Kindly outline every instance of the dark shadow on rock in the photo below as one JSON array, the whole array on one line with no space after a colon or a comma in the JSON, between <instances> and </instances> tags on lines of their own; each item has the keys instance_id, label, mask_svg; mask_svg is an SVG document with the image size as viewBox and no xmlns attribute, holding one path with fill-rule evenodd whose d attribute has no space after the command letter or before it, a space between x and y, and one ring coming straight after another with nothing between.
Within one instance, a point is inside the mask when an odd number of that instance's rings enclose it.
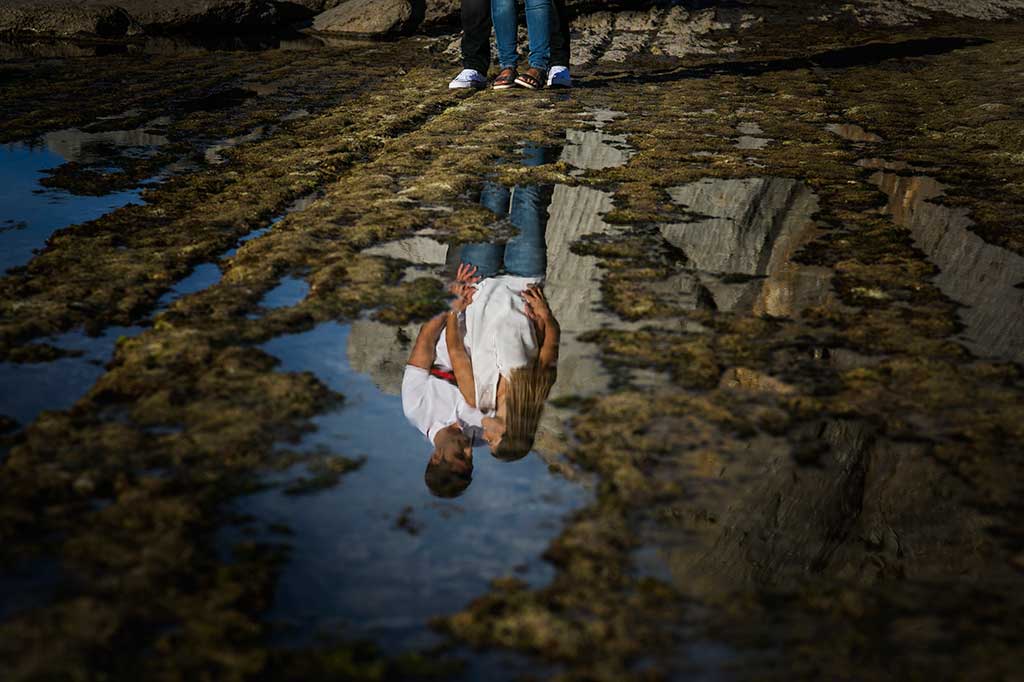
<instances>
[{"instance_id":1,"label":"dark shadow on rock","mask_svg":"<svg viewBox=\"0 0 1024 682\"><path fill-rule=\"evenodd\" d=\"M939 55L962 49L988 44L990 40L974 37L937 37L907 40L894 43L873 43L829 50L805 57L796 57L778 60L725 62L653 72L643 75L628 73L611 73L604 75L599 72L587 80L578 83L576 87L595 88L612 82L646 84L670 82L687 79L704 79L720 75L759 76L768 73L817 68L840 69L874 65L890 60Z\"/></svg>"},{"instance_id":2,"label":"dark shadow on rock","mask_svg":"<svg viewBox=\"0 0 1024 682\"><path fill-rule=\"evenodd\" d=\"M238 106L248 99L257 96L257 93L251 90L235 87L216 91L201 97L185 101L180 105L183 111L190 113L200 111L217 111L232 108Z\"/></svg>"}]
</instances>

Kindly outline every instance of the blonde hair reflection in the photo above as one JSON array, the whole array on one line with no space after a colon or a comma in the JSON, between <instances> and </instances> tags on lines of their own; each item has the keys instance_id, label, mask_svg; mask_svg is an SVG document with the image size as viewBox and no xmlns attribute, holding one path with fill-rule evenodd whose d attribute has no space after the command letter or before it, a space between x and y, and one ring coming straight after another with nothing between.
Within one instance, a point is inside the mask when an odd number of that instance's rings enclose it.
<instances>
[{"instance_id":1,"label":"blonde hair reflection","mask_svg":"<svg viewBox=\"0 0 1024 682\"><path fill-rule=\"evenodd\" d=\"M512 370L508 379L505 400L504 420L505 430L498 445L492 452L495 457L505 461L513 461L523 458L532 448L546 399L551 391L556 379L557 373L555 367L544 367L535 361L527 366Z\"/></svg>"}]
</instances>

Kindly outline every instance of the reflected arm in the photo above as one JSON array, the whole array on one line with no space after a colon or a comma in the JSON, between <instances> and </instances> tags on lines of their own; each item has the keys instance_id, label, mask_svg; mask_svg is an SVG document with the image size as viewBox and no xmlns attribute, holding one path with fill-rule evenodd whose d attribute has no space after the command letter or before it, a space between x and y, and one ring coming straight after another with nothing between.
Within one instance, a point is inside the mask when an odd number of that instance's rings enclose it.
<instances>
[{"instance_id":1,"label":"reflected arm","mask_svg":"<svg viewBox=\"0 0 1024 682\"><path fill-rule=\"evenodd\" d=\"M448 315L448 322L446 328L446 342L457 384L466 402L472 407L476 407L475 386L471 360L465 348L460 329L457 313L451 311Z\"/></svg>"},{"instance_id":2,"label":"reflected arm","mask_svg":"<svg viewBox=\"0 0 1024 682\"><path fill-rule=\"evenodd\" d=\"M540 348L538 355L538 363L543 369L557 370L557 364L561 331L559 323L552 312L541 287L531 283L521 294L526 304L526 314L534 322Z\"/></svg>"},{"instance_id":3,"label":"reflected arm","mask_svg":"<svg viewBox=\"0 0 1024 682\"><path fill-rule=\"evenodd\" d=\"M545 319L540 320L537 327L541 337L541 344L538 359L539 364L546 369L557 369L560 339L561 332L559 323L553 315L550 315Z\"/></svg>"},{"instance_id":4,"label":"reflected arm","mask_svg":"<svg viewBox=\"0 0 1024 682\"><path fill-rule=\"evenodd\" d=\"M448 314L442 314L434 317L422 326L414 344L407 364L430 371L435 359L436 345L444 328Z\"/></svg>"}]
</instances>

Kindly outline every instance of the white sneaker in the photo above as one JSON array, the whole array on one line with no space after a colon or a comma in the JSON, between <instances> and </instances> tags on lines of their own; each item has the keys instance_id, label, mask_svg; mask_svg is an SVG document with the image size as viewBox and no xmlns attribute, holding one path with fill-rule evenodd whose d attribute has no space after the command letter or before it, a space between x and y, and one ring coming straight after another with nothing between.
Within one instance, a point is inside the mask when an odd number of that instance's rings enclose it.
<instances>
[{"instance_id":1,"label":"white sneaker","mask_svg":"<svg viewBox=\"0 0 1024 682\"><path fill-rule=\"evenodd\" d=\"M572 83L568 66L551 66L548 72L547 86L559 88L572 88Z\"/></svg>"},{"instance_id":2,"label":"white sneaker","mask_svg":"<svg viewBox=\"0 0 1024 682\"><path fill-rule=\"evenodd\" d=\"M449 89L459 89L474 88L481 89L487 86L487 81L485 77L476 70L472 69L463 69L449 84Z\"/></svg>"}]
</instances>

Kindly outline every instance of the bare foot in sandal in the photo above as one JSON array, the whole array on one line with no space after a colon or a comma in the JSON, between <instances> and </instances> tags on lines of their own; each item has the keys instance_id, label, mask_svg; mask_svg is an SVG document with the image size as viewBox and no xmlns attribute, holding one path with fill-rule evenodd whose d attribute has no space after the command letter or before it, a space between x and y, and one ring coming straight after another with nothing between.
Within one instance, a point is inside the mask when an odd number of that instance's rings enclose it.
<instances>
[{"instance_id":1,"label":"bare foot in sandal","mask_svg":"<svg viewBox=\"0 0 1024 682\"><path fill-rule=\"evenodd\" d=\"M492 85L493 89L498 90L510 89L518 82L517 79L518 74L515 66L503 68L495 79Z\"/></svg>"},{"instance_id":2,"label":"bare foot in sandal","mask_svg":"<svg viewBox=\"0 0 1024 682\"><path fill-rule=\"evenodd\" d=\"M533 90L538 90L543 88L546 78L546 71L532 66L520 74L514 81L516 85Z\"/></svg>"}]
</instances>

